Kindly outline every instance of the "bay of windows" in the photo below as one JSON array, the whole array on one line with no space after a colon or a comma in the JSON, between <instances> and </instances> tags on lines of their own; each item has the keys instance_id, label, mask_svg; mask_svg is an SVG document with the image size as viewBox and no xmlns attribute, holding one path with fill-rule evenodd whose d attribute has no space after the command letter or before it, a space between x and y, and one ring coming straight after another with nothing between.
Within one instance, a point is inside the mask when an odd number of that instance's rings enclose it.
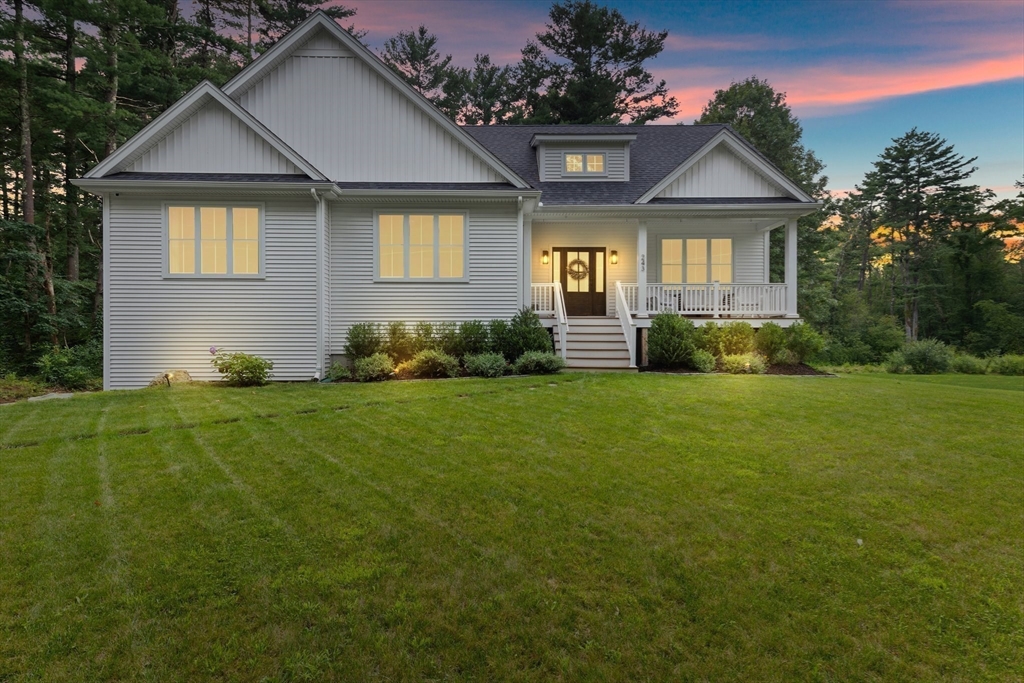
<instances>
[{"instance_id":1,"label":"bay of windows","mask_svg":"<svg viewBox=\"0 0 1024 683\"><path fill-rule=\"evenodd\" d=\"M460 214L407 213L403 214L378 214L377 219L378 274L380 279L411 280L460 280L465 278L466 238L465 216Z\"/></svg>"},{"instance_id":2,"label":"bay of windows","mask_svg":"<svg viewBox=\"0 0 1024 683\"><path fill-rule=\"evenodd\" d=\"M174 275L260 275L260 222L259 209L255 207L229 206L170 206L167 210L167 233L168 273Z\"/></svg>"},{"instance_id":3,"label":"bay of windows","mask_svg":"<svg viewBox=\"0 0 1024 683\"><path fill-rule=\"evenodd\" d=\"M678 238L661 240L661 278L663 283L710 283L716 281L726 283L732 282L732 239Z\"/></svg>"}]
</instances>

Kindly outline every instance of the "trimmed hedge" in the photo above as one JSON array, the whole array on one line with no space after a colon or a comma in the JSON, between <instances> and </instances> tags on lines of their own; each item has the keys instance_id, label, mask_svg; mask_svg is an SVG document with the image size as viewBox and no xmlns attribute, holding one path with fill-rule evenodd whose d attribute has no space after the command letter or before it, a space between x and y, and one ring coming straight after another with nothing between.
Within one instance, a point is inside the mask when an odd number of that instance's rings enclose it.
<instances>
[{"instance_id":1,"label":"trimmed hedge","mask_svg":"<svg viewBox=\"0 0 1024 683\"><path fill-rule=\"evenodd\" d=\"M519 358L514 365L514 370L515 374L527 375L534 374L555 374L565 367L565 363L561 357L553 353L537 351L528 351Z\"/></svg>"}]
</instances>

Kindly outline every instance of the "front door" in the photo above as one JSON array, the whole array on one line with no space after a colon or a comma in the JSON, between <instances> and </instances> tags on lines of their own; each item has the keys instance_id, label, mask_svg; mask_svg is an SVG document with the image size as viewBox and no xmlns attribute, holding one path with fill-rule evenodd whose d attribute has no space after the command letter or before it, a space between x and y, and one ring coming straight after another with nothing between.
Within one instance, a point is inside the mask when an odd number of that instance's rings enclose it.
<instances>
[{"instance_id":1,"label":"front door","mask_svg":"<svg viewBox=\"0 0 1024 683\"><path fill-rule=\"evenodd\" d=\"M606 316L605 248L562 248L554 248L555 256L555 270L559 277L564 292L567 316Z\"/></svg>"}]
</instances>

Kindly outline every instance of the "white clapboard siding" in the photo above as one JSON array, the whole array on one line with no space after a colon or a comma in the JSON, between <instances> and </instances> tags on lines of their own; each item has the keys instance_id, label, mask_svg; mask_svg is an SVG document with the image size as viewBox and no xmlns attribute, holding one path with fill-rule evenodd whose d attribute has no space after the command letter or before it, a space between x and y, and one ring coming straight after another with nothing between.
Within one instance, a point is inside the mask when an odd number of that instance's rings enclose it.
<instances>
[{"instance_id":1,"label":"white clapboard siding","mask_svg":"<svg viewBox=\"0 0 1024 683\"><path fill-rule=\"evenodd\" d=\"M767 275L764 271L764 233L753 231L749 229L738 229L725 224L721 226L696 225L692 226L650 226L648 238L649 267L648 283L661 282L661 240L665 238L731 238L733 242L733 283L767 283Z\"/></svg>"},{"instance_id":2,"label":"white clapboard siding","mask_svg":"<svg viewBox=\"0 0 1024 683\"><path fill-rule=\"evenodd\" d=\"M541 180L546 181L569 180L580 180L582 176L564 176L562 172L563 168L563 157L565 153L605 153L606 163L607 176L599 176L599 180L627 180L628 176L626 148L625 144L602 146L596 146L589 144L557 144L546 143L540 147L541 167L543 176Z\"/></svg>"},{"instance_id":3,"label":"white clapboard siding","mask_svg":"<svg viewBox=\"0 0 1024 683\"><path fill-rule=\"evenodd\" d=\"M141 172L227 173L256 173L297 174L302 172L259 135L216 101L208 101L204 106L171 131L125 170Z\"/></svg>"},{"instance_id":4,"label":"white clapboard siding","mask_svg":"<svg viewBox=\"0 0 1024 683\"><path fill-rule=\"evenodd\" d=\"M265 203L265 279L171 279L162 276L163 202L159 199L112 197L109 230L109 287L104 301L109 310L109 383L112 389L145 386L155 375L170 369L186 369L197 379L207 380L219 377L210 367L210 345L259 355L273 361L275 380L307 380L316 370L315 207L313 200L268 199Z\"/></svg>"},{"instance_id":5,"label":"white clapboard siding","mask_svg":"<svg viewBox=\"0 0 1024 683\"><path fill-rule=\"evenodd\" d=\"M664 198L701 197L781 197L787 195L778 186L730 151L726 145L720 143L710 151L656 196Z\"/></svg>"},{"instance_id":6,"label":"white clapboard siding","mask_svg":"<svg viewBox=\"0 0 1024 683\"><path fill-rule=\"evenodd\" d=\"M546 223L534 220L532 224L531 248L532 252L531 279L534 283L552 282L554 262L553 249L563 247L604 247L606 251L606 298L608 315L616 315L615 302L615 281L636 283L637 273L637 226L618 223L568 223L556 222ZM544 266L541 262L543 250L549 251L549 264ZM610 264L610 253L614 249L618 255L618 264Z\"/></svg>"},{"instance_id":7,"label":"white clapboard siding","mask_svg":"<svg viewBox=\"0 0 1024 683\"><path fill-rule=\"evenodd\" d=\"M335 56L304 56L301 50L288 58L245 91L236 95L240 104L331 180L358 182L505 182L504 178L461 142L426 115L418 105L366 65L360 58Z\"/></svg>"},{"instance_id":8,"label":"white clapboard siding","mask_svg":"<svg viewBox=\"0 0 1024 683\"><path fill-rule=\"evenodd\" d=\"M340 355L349 326L359 322L430 322L502 319L509 319L518 311L520 290L517 277L517 214L514 205L436 208L430 211L465 211L468 215L468 282L374 282L373 208L336 204L331 208L330 241L331 323L332 353Z\"/></svg>"}]
</instances>

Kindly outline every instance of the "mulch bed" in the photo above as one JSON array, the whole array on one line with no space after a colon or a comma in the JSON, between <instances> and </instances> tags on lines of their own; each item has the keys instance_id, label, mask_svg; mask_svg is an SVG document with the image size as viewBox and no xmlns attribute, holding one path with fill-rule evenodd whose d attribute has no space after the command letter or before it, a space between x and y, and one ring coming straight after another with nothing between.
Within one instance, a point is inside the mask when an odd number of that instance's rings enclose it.
<instances>
[{"instance_id":1,"label":"mulch bed","mask_svg":"<svg viewBox=\"0 0 1024 683\"><path fill-rule=\"evenodd\" d=\"M830 374L818 370L805 364L796 364L794 365L773 365L768 368L765 374L774 375L791 375L814 376L825 376Z\"/></svg>"}]
</instances>

